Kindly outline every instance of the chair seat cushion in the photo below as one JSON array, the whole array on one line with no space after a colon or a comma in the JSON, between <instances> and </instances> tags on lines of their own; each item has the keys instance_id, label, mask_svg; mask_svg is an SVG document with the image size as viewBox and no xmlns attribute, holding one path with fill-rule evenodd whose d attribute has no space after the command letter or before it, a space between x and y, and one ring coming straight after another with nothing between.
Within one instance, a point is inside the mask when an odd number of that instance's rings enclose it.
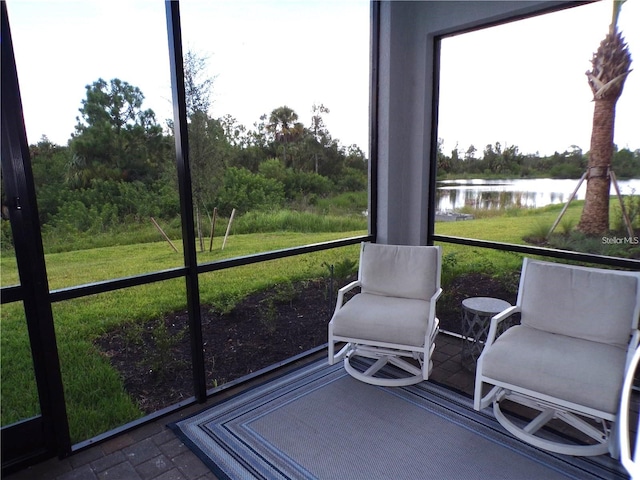
<instances>
[{"instance_id":1,"label":"chair seat cushion","mask_svg":"<svg viewBox=\"0 0 640 480\"><path fill-rule=\"evenodd\" d=\"M334 335L365 340L422 347L424 345L427 328L430 302L422 300L391 297L365 293L361 293L356 295L344 304L332 319Z\"/></svg>"},{"instance_id":2,"label":"chair seat cushion","mask_svg":"<svg viewBox=\"0 0 640 480\"><path fill-rule=\"evenodd\" d=\"M489 378L528 389L560 399L613 414L617 413L625 366L626 354L624 349L612 345L551 333L525 326L516 326L509 329L482 355L482 374Z\"/></svg>"}]
</instances>

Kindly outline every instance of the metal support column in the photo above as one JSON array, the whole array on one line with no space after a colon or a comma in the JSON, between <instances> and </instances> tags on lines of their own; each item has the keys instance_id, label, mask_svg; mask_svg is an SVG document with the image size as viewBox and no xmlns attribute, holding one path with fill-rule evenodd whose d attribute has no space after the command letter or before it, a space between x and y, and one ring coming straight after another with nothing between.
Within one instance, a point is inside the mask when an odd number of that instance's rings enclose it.
<instances>
[{"instance_id":1,"label":"metal support column","mask_svg":"<svg viewBox=\"0 0 640 480\"><path fill-rule=\"evenodd\" d=\"M200 402L204 402L206 398L206 384L202 332L202 324L200 304L195 231L194 224L193 203L189 156L187 115L182 44L179 5L178 1L167 1L166 5L167 25L169 45L172 93L174 112L174 131L179 190L180 194L184 260L187 271L186 278L187 308L188 306L195 397Z\"/></svg>"},{"instance_id":2,"label":"metal support column","mask_svg":"<svg viewBox=\"0 0 640 480\"><path fill-rule=\"evenodd\" d=\"M2 151L1 160L8 214L11 222L17 264L21 282L20 295L23 302L39 400L41 415L15 424L2 429L2 463L3 473L8 473L14 464L27 464L39 459L55 455L62 457L70 453L71 449L69 429L48 284L35 191L12 41L7 12L6 3L0 2L2 65L1 73L2 121Z\"/></svg>"}]
</instances>

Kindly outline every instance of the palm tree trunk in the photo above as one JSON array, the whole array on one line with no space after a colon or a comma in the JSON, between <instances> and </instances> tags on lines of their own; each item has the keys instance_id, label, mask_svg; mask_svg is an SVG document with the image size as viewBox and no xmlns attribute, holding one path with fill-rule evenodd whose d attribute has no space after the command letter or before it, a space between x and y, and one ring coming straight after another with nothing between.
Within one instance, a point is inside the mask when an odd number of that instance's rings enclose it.
<instances>
[{"instance_id":1,"label":"palm tree trunk","mask_svg":"<svg viewBox=\"0 0 640 480\"><path fill-rule=\"evenodd\" d=\"M610 180L609 170L613 154L613 141L616 99L600 99L595 101L590 151L589 155L587 189L584 206L578 228L582 232L588 235L600 235L609 232L609 214Z\"/></svg>"},{"instance_id":2,"label":"palm tree trunk","mask_svg":"<svg viewBox=\"0 0 640 480\"><path fill-rule=\"evenodd\" d=\"M617 20L623 0L618 0L613 2L613 15L609 31L592 58L592 70L586 72L589 84L594 95L594 115L589 156L587 189L583 211L577 229L588 235L601 235L609 232L609 207L610 171L613 153L613 146L615 115L615 105L622 92L625 80L630 71L631 59L628 47L617 28Z\"/></svg>"}]
</instances>

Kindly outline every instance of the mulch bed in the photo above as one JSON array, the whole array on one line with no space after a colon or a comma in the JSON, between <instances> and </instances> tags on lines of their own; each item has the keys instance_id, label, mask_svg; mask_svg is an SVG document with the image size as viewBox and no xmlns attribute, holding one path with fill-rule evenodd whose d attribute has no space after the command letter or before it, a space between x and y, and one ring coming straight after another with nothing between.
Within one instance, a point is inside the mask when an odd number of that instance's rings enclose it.
<instances>
[{"instance_id":1,"label":"mulch bed","mask_svg":"<svg viewBox=\"0 0 640 480\"><path fill-rule=\"evenodd\" d=\"M335 306L327 280L321 279L280 286L248 296L229 313L221 314L208 305L202 305L202 329L207 387L212 388L283 361L327 342L327 326ZM144 413L150 413L183 400L193 395L193 376L191 368L191 350L187 311L179 311L162 318L139 324L126 324L96 339L95 345L122 377L125 389ZM492 296L515 303L515 291L502 282L483 274L467 274L454 280L438 302L437 313L441 323L441 328L460 333L460 303L465 298L473 296Z\"/></svg>"},{"instance_id":2,"label":"mulch bed","mask_svg":"<svg viewBox=\"0 0 640 480\"><path fill-rule=\"evenodd\" d=\"M516 301L519 273L518 271L512 278L504 279L497 279L486 274L472 273L462 275L454 279L444 290L442 295L437 304L437 315L440 321L440 329L457 333L461 333L461 304L464 299L471 297L491 297L504 300L514 305Z\"/></svg>"}]
</instances>

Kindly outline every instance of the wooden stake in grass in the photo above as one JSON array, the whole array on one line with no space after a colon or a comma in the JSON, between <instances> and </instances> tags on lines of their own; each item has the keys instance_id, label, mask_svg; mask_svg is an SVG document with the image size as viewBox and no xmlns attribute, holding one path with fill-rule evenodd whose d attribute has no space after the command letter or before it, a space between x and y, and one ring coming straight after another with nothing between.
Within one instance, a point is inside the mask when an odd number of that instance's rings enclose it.
<instances>
[{"instance_id":1,"label":"wooden stake in grass","mask_svg":"<svg viewBox=\"0 0 640 480\"><path fill-rule=\"evenodd\" d=\"M212 219L211 230L210 237L210 241L209 252L213 251L212 250L214 234L215 224L216 219L217 215L217 207L214 207Z\"/></svg>"},{"instance_id":2,"label":"wooden stake in grass","mask_svg":"<svg viewBox=\"0 0 640 480\"><path fill-rule=\"evenodd\" d=\"M569 206L572 201L575 197L580 187L588 174L588 169L582 176L574 190L570 196L567 202L554 223L549 231L546 236L547 240L559 223Z\"/></svg>"},{"instance_id":3,"label":"wooden stake in grass","mask_svg":"<svg viewBox=\"0 0 640 480\"><path fill-rule=\"evenodd\" d=\"M171 246L176 253L178 253L178 249L176 247L169 238L152 216L151 220L155 226L159 231L165 239Z\"/></svg>"},{"instance_id":4,"label":"wooden stake in grass","mask_svg":"<svg viewBox=\"0 0 640 480\"><path fill-rule=\"evenodd\" d=\"M232 211L227 228L221 250L224 250L228 236L229 235L232 223L236 211L235 207Z\"/></svg>"}]
</instances>

